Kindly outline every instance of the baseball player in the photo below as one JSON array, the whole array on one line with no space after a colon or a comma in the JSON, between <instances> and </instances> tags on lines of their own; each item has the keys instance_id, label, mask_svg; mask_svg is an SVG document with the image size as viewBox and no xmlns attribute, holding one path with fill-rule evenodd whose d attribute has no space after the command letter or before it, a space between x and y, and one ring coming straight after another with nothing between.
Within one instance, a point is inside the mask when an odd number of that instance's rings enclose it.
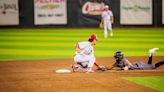
<instances>
[{"instance_id":1,"label":"baseball player","mask_svg":"<svg viewBox=\"0 0 164 92\"><path fill-rule=\"evenodd\" d=\"M160 49L158 48L154 48L149 50L149 55L148 62L147 63L141 62L136 62L132 63L124 57L122 53L121 52L121 51L116 52L114 56L114 57L116 60L116 61L110 69L115 68L113 67L118 67L122 69L123 70L130 70L128 69L133 70L140 70L153 69L157 68L162 65L164 64L164 61L161 61L155 64L152 64L152 59L153 55L155 52L156 51Z\"/></svg>"},{"instance_id":2,"label":"baseball player","mask_svg":"<svg viewBox=\"0 0 164 92\"><path fill-rule=\"evenodd\" d=\"M104 29L104 38L107 38L108 36L108 30L110 30L110 36L113 36L112 27L113 22L114 24L114 19L112 11L110 10L108 5L107 4L104 8L104 10L101 15L102 19L101 20L102 25L103 23Z\"/></svg>"},{"instance_id":3,"label":"baseball player","mask_svg":"<svg viewBox=\"0 0 164 92\"><path fill-rule=\"evenodd\" d=\"M88 73L93 73L94 71L93 72L92 68L94 64L98 67L99 67L99 65L95 63L94 48L93 48L97 41L97 36L94 34L93 34L89 37L88 41L80 42L77 43L75 47L76 49L75 53L74 60L76 64L73 64L72 67L73 71L78 71L76 70L84 71Z\"/></svg>"}]
</instances>

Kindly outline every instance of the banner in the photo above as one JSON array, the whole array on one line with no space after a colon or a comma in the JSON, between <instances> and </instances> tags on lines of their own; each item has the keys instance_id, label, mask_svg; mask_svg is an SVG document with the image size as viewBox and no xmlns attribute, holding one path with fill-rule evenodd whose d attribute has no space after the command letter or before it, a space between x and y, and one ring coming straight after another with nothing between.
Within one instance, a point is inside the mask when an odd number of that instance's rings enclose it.
<instances>
[{"instance_id":1,"label":"banner","mask_svg":"<svg viewBox=\"0 0 164 92\"><path fill-rule=\"evenodd\" d=\"M162 0L162 24L164 24L164 0Z\"/></svg>"},{"instance_id":2,"label":"banner","mask_svg":"<svg viewBox=\"0 0 164 92\"><path fill-rule=\"evenodd\" d=\"M120 0L121 2L120 16L121 14L120 19L120 24L129 25L151 25L152 23L152 0Z\"/></svg>"},{"instance_id":3,"label":"banner","mask_svg":"<svg viewBox=\"0 0 164 92\"><path fill-rule=\"evenodd\" d=\"M0 25L18 25L19 23L19 11L18 4L18 0L0 0Z\"/></svg>"},{"instance_id":4,"label":"banner","mask_svg":"<svg viewBox=\"0 0 164 92\"><path fill-rule=\"evenodd\" d=\"M109 1L111 0L79 0L80 6L79 5L78 16L78 23L81 25L87 25L85 26L92 25L96 25L100 23L101 17L101 13L103 10L105 5L109 5Z\"/></svg>"},{"instance_id":5,"label":"banner","mask_svg":"<svg viewBox=\"0 0 164 92\"><path fill-rule=\"evenodd\" d=\"M66 0L34 0L34 12L35 20L34 18L35 25L39 25L52 24L67 24L67 15L66 4Z\"/></svg>"}]
</instances>

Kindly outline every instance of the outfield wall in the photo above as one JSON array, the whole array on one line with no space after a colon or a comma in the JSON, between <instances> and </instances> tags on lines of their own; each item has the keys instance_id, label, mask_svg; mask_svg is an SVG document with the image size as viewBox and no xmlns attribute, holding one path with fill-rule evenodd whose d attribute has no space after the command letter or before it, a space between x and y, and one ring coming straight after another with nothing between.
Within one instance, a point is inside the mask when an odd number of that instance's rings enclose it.
<instances>
[{"instance_id":1,"label":"outfield wall","mask_svg":"<svg viewBox=\"0 0 164 92\"><path fill-rule=\"evenodd\" d=\"M86 3L90 2L90 4L96 5L98 6L94 8L97 9L104 5L102 4L109 5L110 7L113 12L115 19L114 27L132 27L136 26L143 27L160 27L164 26L164 24L162 24L162 0L141 0L143 1L147 1L151 3L144 7L134 5L134 7L128 6L121 7L121 3L125 2L135 3L136 0L86 0L18 0L18 5L16 5L19 9L15 12L18 12L19 17L16 21L15 25L6 24L1 23L2 21L0 20L0 24L3 24L3 25L0 25L1 28L11 27L20 28L34 28L34 27L38 28L53 27L51 28L62 27L98 27L101 17L99 13L97 12L90 15L87 15L85 9L82 9ZM142 16L136 17L137 18L141 18L141 19L139 20L143 22L140 22L137 21L130 24L126 24L129 23L128 21L132 22L133 18L133 16L128 16L127 15L126 21L120 22L122 21L121 16L126 16L125 11L121 14L121 13L125 8L128 12L130 9L135 10L135 12L134 16L139 16L139 9L143 9L147 14L143 15L148 17L150 18L146 19L148 21L142 21ZM6 13L3 8L0 8L0 17L4 16ZM6 7L6 3L2 3L7 0L0 0L0 6ZM42 17L48 17L46 22L45 18L39 18ZM58 11L54 10L56 7L59 8ZM50 9L45 12L44 14L45 9ZM39 17L35 17L37 13ZM10 5L14 5L11 3L7 4ZM10 18L6 18L7 19L12 19L11 16ZM129 12L129 15L132 13L133 12ZM128 20L128 17L132 18ZM150 11L146 11L144 10L149 10ZM94 2L92 1L96 1L96 3ZM2 19L5 21L4 18ZM103 2L103 4L100 3ZM66 5L63 4L67 3L66 4ZM143 19L145 19L144 16ZM46 3L49 2L51 3ZM92 6L91 9L93 8Z\"/></svg>"}]
</instances>

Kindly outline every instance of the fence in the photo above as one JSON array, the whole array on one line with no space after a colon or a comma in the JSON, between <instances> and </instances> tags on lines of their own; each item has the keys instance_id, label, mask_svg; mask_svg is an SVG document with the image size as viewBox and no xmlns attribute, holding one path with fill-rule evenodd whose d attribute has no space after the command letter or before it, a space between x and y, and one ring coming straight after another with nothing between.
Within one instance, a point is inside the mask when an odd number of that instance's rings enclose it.
<instances>
[{"instance_id":1,"label":"fence","mask_svg":"<svg viewBox=\"0 0 164 92\"><path fill-rule=\"evenodd\" d=\"M90 10L94 10L99 9L104 5L106 4L110 6L113 12L115 20L114 27L127 27L125 26L132 27L136 26L157 27L161 27L164 25L162 19L164 15L162 12L163 8L162 4L164 1L160 0L144 0L150 2L149 6L142 7L138 5L130 6L123 5L123 2L134 1L141 1L139 0L19 0L17 5L18 11L15 10L14 12L19 14L14 14L14 16L18 16L18 21L12 24L11 25L9 21L9 24L4 24L0 22L0 27L3 28L9 27L22 28L30 28L53 27L51 28L58 27L98 27L99 21L100 23L101 16L98 12L100 11L88 14L88 6L92 6ZM145 12L149 12L149 16L147 13L147 15L149 18L147 24L142 23L138 22L138 24L133 23L129 24L126 23L132 19L128 19L129 16L127 12L131 11L130 10L130 9L135 11L132 11L129 13L138 11L139 9L143 9ZM10 21L13 21L12 17L8 18L2 18L6 13L6 12L10 11L11 12L10 10L7 11L7 4L3 2L8 0L0 0L0 15L1 19L0 20L7 21L5 20L10 19ZM120 22L122 21L121 17L126 15L125 12L127 13L127 22ZM45 14L47 13L49 15L44 15L42 10L44 9L49 9ZM57 12L55 9L53 14L52 11L57 7L61 8ZM40 17L48 16L47 21L45 19ZM14 6L12 7L13 4L9 3L9 7L14 8ZM52 20L54 19L48 17L56 17L57 19L58 20ZM41 4L37 4L40 3L44 3L47 5ZM64 5L63 2L66 2L66 5ZM51 3L55 3L55 6L50 3ZM56 4L56 3L61 3L63 4ZM61 17L59 20L57 18ZM65 6L65 8L61 7ZM51 2L49 3L47 3L47 2ZM127 11L125 11L124 10L128 10ZM149 9L150 11L147 10Z\"/></svg>"}]
</instances>

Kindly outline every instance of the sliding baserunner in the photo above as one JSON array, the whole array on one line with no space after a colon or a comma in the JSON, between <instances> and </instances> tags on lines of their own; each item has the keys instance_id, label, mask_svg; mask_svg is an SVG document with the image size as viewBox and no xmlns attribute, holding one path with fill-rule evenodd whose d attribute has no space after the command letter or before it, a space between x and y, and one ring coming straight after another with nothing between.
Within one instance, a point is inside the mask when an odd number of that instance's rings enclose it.
<instances>
[{"instance_id":1,"label":"sliding baserunner","mask_svg":"<svg viewBox=\"0 0 164 92\"><path fill-rule=\"evenodd\" d=\"M142 70L151 69L155 69L164 64L164 61L161 61L155 64L152 64L152 58L154 53L158 50L160 49L158 48L154 48L149 50L149 55L148 62L147 63L141 62L136 62L132 63L127 59L126 59L121 51L116 52L114 56L114 57L116 60L116 62L111 66L113 67L109 68L109 70L115 67L118 67L122 69L123 70L130 70L128 69L133 70Z\"/></svg>"}]
</instances>

